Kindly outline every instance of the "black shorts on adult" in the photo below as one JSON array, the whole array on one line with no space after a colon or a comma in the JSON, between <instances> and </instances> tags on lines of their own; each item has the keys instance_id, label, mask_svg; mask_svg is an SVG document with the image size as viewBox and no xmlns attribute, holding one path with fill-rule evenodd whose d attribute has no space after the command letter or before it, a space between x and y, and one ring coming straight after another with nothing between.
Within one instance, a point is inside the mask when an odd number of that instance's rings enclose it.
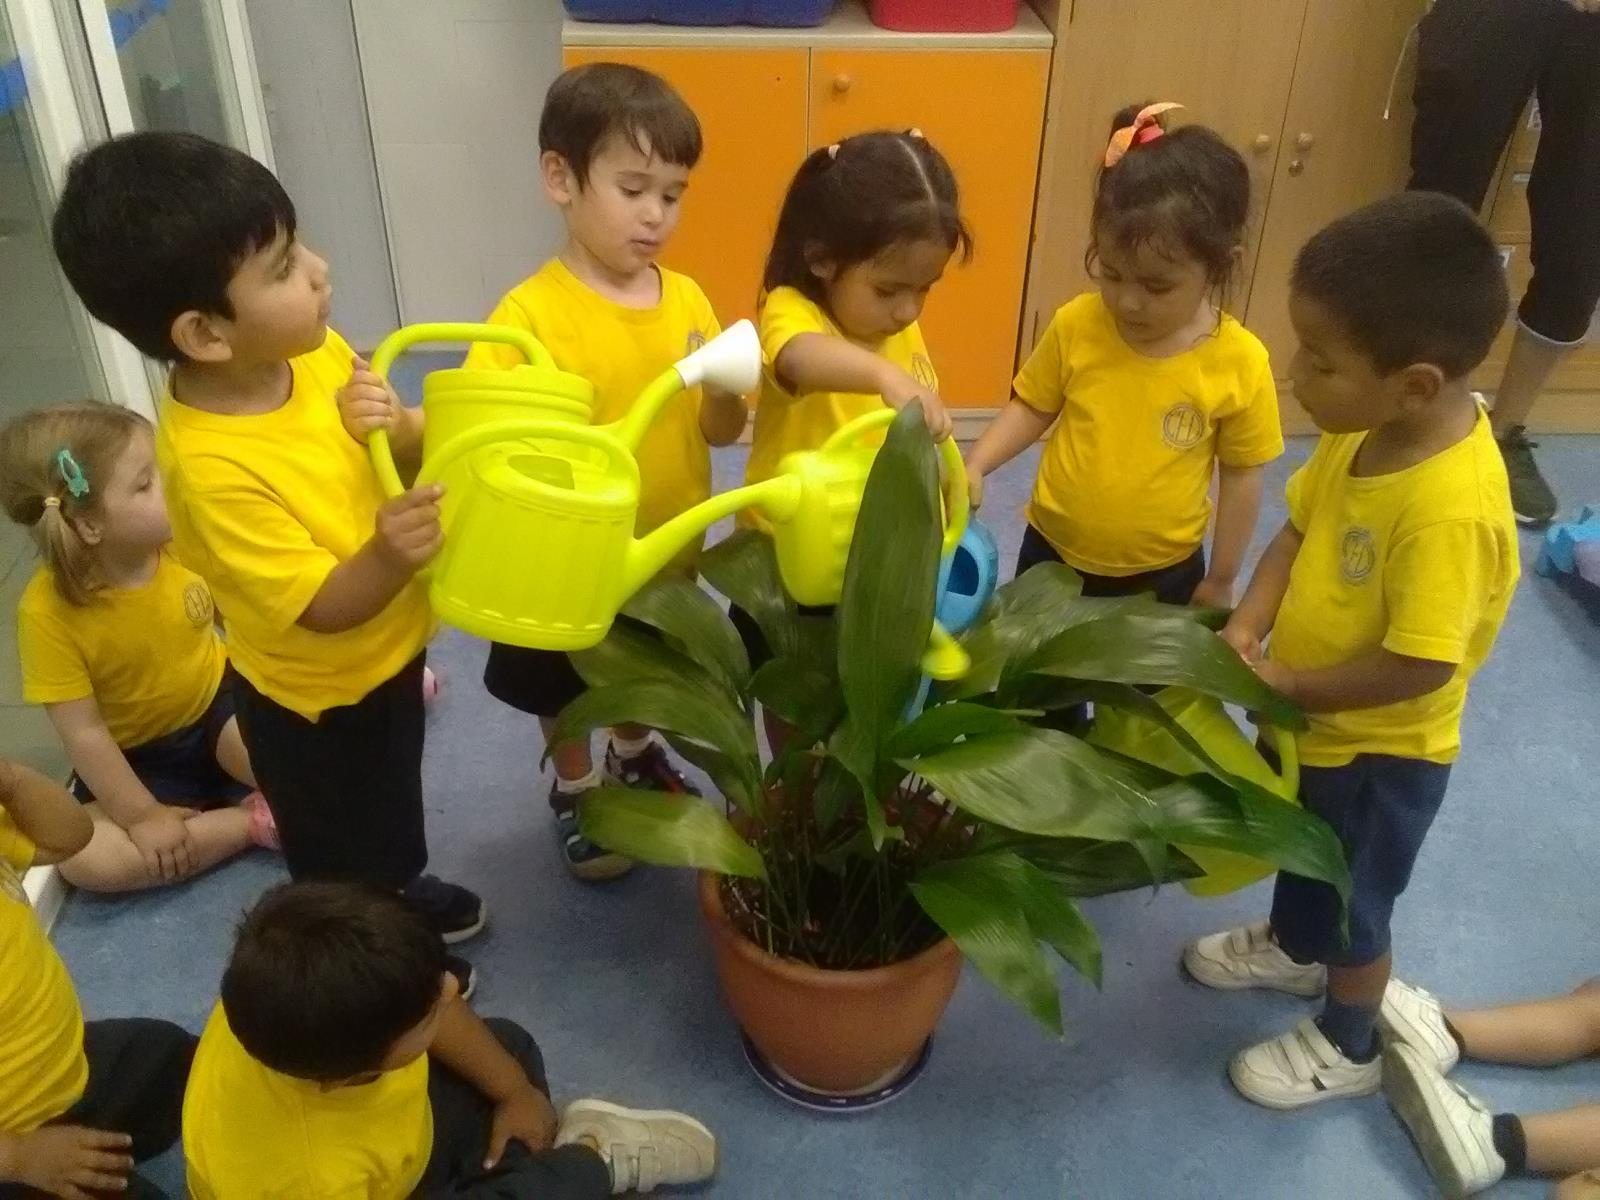
<instances>
[{"instance_id":1,"label":"black shorts on adult","mask_svg":"<svg viewBox=\"0 0 1600 1200\"><path fill-rule=\"evenodd\" d=\"M273 813L291 877L350 879L398 889L422 873L427 861L421 773L425 726L422 678L426 655L420 655L355 704L326 710L314 722L274 702L239 675L235 687L240 727L257 781Z\"/></svg>"},{"instance_id":2,"label":"black shorts on adult","mask_svg":"<svg viewBox=\"0 0 1600 1200\"><path fill-rule=\"evenodd\" d=\"M1363 754L1344 766L1328 768L1301 766L1300 800L1305 808L1327 822L1338 836L1349 866L1352 885L1348 916L1349 943L1341 941L1339 896L1330 885L1282 871L1277 877L1270 921L1280 946L1297 961L1361 967L1382 957L1391 948L1390 925L1395 901L1406 890L1417 855L1443 801L1451 769L1449 765L1379 754Z\"/></svg>"},{"instance_id":3,"label":"black shorts on adult","mask_svg":"<svg viewBox=\"0 0 1600 1200\"><path fill-rule=\"evenodd\" d=\"M217 762L217 745L224 729L235 714L235 696L231 669L223 678L206 711L196 721L176 731L122 751L136 776L159 802L205 810L234 805L253 789L230 776ZM75 795L83 803L95 802L95 795L76 774L70 784Z\"/></svg>"},{"instance_id":4,"label":"black shorts on adult","mask_svg":"<svg viewBox=\"0 0 1600 1200\"><path fill-rule=\"evenodd\" d=\"M1120 597L1152 592L1159 602L1181 606L1188 605L1196 589L1205 576L1206 564L1203 548L1197 548L1191 556L1172 566L1125 576L1098 575L1077 570L1083 582L1082 595L1089 597ZM1063 562L1062 557L1038 529L1030 524L1024 530L1014 574L1020 576L1033 566L1046 562Z\"/></svg>"}]
</instances>

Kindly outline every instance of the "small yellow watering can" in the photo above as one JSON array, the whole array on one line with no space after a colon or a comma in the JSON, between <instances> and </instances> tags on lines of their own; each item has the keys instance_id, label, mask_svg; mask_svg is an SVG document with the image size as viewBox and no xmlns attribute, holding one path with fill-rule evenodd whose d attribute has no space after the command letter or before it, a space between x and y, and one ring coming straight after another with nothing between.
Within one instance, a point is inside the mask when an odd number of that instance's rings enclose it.
<instances>
[{"instance_id":1,"label":"small yellow watering can","mask_svg":"<svg viewBox=\"0 0 1600 1200\"><path fill-rule=\"evenodd\" d=\"M1217 700L1187 688L1167 687L1153 697L1223 770L1254 783L1288 803L1298 804L1299 770L1294 734L1268 725L1262 731L1281 764L1275 771ZM1183 776L1207 773L1209 768L1162 725L1141 717L1098 705L1089 742ZM1184 884L1196 896L1215 896L1235 891L1268 877L1276 868L1258 859L1232 851L1207 847L1180 845L1179 849L1206 872Z\"/></svg>"}]
</instances>

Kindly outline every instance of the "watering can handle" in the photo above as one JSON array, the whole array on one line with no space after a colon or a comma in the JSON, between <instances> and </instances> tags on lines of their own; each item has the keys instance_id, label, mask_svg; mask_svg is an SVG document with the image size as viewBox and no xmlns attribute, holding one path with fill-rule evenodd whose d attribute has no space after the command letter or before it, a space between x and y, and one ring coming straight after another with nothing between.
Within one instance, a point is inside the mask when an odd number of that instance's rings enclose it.
<instances>
[{"instance_id":1,"label":"watering can handle","mask_svg":"<svg viewBox=\"0 0 1600 1200\"><path fill-rule=\"evenodd\" d=\"M1300 774L1297 750L1297 742L1293 732L1276 726L1264 726L1263 732L1273 749L1279 761L1279 774L1288 795L1297 795L1299 791Z\"/></svg>"},{"instance_id":2,"label":"watering can handle","mask_svg":"<svg viewBox=\"0 0 1600 1200\"><path fill-rule=\"evenodd\" d=\"M407 349L417 344L443 342L467 343L487 342L511 345L522 352L530 365L543 369L556 369L549 353L531 332L514 327L471 323L423 323L404 327L387 336L375 350L371 362L372 371L385 381L395 360ZM395 466L387 431L375 430L368 437L369 454L385 491L391 498L405 491Z\"/></svg>"},{"instance_id":3,"label":"watering can handle","mask_svg":"<svg viewBox=\"0 0 1600 1200\"><path fill-rule=\"evenodd\" d=\"M950 481L945 533L941 549L941 557L953 553L965 531L970 513L970 502L965 464L952 435L937 445ZM896 410L886 408L851 419L826 439L820 448L821 453L838 449L867 432L892 424L897 415Z\"/></svg>"},{"instance_id":4,"label":"watering can handle","mask_svg":"<svg viewBox=\"0 0 1600 1200\"><path fill-rule=\"evenodd\" d=\"M637 480L637 466L633 458L614 436L598 428L539 418L516 418L485 423L466 430L452 438L431 455L417 481L417 486L423 486L439 479L448 466L464 454L489 444L507 441L518 441L543 435L553 435L570 442L581 442L598 448L608 455L612 465L631 473Z\"/></svg>"}]
</instances>

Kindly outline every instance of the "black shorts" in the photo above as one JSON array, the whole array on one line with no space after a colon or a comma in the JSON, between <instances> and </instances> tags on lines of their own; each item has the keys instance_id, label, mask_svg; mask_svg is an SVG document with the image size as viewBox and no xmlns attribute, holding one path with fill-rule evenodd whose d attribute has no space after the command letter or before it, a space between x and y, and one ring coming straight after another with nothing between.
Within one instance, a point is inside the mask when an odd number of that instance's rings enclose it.
<instances>
[{"instance_id":1,"label":"black shorts","mask_svg":"<svg viewBox=\"0 0 1600 1200\"><path fill-rule=\"evenodd\" d=\"M486 690L497 699L514 708L543 719L552 719L587 689L568 652L525 648L501 643L491 643L483 678ZM660 633L652 626L620 614L615 621L654 638Z\"/></svg>"},{"instance_id":2,"label":"black shorts","mask_svg":"<svg viewBox=\"0 0 1600 1200\"><path fill-rule=\"evenodd\" d=\"M232 777L217 762L217 745L224 729L236 714L232 669L227 670L206 711L192 724L122 752L138 779L160 803L208 810L238 803L254 789ZM75 774L70 782L73 793L83 804L96 801L91 789Z\"/></svg>"},{"instance_id":3,"label":"black shorts","mask_svg":"<svg viewBox=\"0 0 1600 1200\"><path fill-rule=\"evenodd\" d=\"M1159 602L1180 606L1188 606L1196 589L1205 577L1206 563L1202 546L1180 563L1167 567L1126 576L1109 576L1092 574L1073 568L1083 580L1082 595L1088 597L1120 597L1152 592ZM1032 567L1044 562L1063 562L1062 558L1045 536L1030 523L1025 527L1014 574L1020 576Z\"/></svg>"}]
</instances>

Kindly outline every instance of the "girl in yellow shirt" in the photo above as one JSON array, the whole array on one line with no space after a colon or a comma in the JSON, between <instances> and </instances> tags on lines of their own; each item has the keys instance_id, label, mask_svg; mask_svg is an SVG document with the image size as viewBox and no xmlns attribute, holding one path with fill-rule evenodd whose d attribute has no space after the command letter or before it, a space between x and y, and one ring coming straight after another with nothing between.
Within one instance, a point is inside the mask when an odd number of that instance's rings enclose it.
<instances>
[{"instance_id":1,"label":"girl in yellow shirt","mask_svg":"<svg viewBox=\"0 0 1600 1200\"><path fill-rule=\"evenodd\" d=\"M1082 575L1084 595L1111 596L1150 592L1165 603L1231 606L1236 578L1260 511L1263 466L1283 451L1276 394L1266 349L1221 306L1241 255L1250 202L1249 172L1240 155L1211 130L1193 124L1166 133L1160 115L1175 104L1120 112L1097 184L1086 263L1101 286L1063 305L1014 383L1014 396L967 455L973 505L981 503L984 477L1042 437L1053 424L1030 501L1017 574L1042 561L1064 561ZM1209 567L1204 548L1214 475L1218 493Z\"/></svg>"},{"instance_id":2,"label":"girl in yellow shirt","mask_svg":"<svg viewBox=\"0 0 1600 1200\"><path fill-rule=\"evenodd\" d=\"M131 411L104 404L83 404L27 413L0 432L0 493L7 516L29 529L44 560L17 604L18 640L25 700L44 705L75 769L75 790L95 820L90 844L60 866L72 884L96 891L122 891L182 880L257 844L277 848L271 815L258 792L233 714L232 691L209 588L170 553L170 529L148 421Z\"/></svg>"}]
</instances>

